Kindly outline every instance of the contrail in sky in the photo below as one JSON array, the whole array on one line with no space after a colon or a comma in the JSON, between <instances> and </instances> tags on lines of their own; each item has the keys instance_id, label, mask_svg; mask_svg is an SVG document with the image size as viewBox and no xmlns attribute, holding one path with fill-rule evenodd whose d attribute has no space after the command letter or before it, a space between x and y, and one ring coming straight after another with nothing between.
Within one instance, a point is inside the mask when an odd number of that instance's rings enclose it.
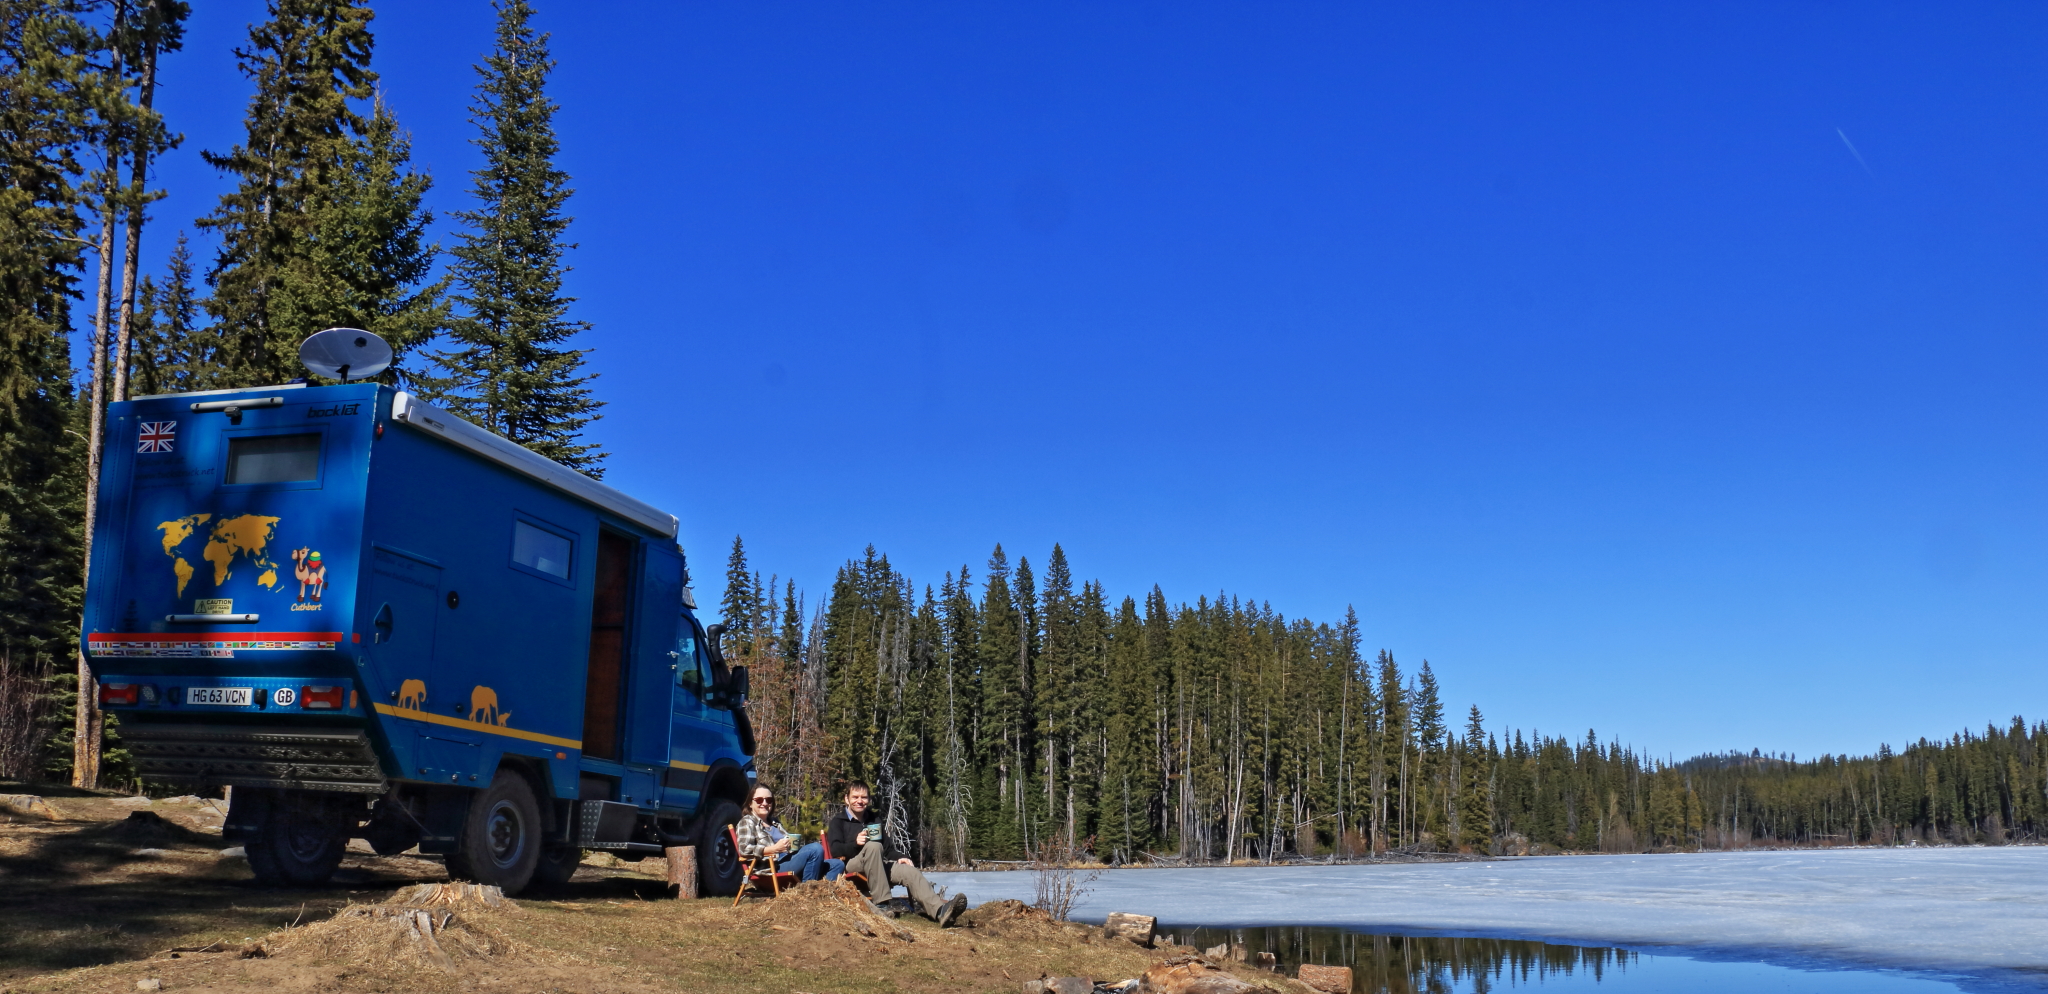
<instances>
[{"instance_id":1,"label":"contrail in sky","mask_svg":"<svg viewBox=\"0 0 2048 994\"><path fill-rule=\"evenodd\" d=\"M1854 158L1874 182L1878 179L1856 147L1843 130L1838 127L1836 132Z\"/></svg>"}]
</instances>

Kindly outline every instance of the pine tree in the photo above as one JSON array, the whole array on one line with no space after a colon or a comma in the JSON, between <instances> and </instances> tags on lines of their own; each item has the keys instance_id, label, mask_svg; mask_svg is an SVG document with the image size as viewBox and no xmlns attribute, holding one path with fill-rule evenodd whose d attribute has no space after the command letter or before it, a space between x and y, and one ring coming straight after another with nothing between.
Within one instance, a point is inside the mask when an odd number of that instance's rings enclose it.
<instances>
[{"instance_id":1,"label":"pine tree","mask_svg":"<svg viewBox=\"0 0 2048 994\"><path fill-rule=\"evenodd\" d=\"M778 649L784 659L800 664L805 650L803 620L794 581L787 581L781 615Z\"/></svg>"},{"instance_id":2,"label":"pine tree","mask_svg":"<svg viewBox=\"0 0 2048 994\"><path fill-rule=\"evenodd\" d=\"M200 305L193 286L193 268L187 238L181 232L169 259L165 283L160 287L147 275L142 280L133 334L129 378L137 395L198 391L217 388L225 383L227 357L223 355L220 339L212 327L198 325Z\"/></svg>"},{"instance_id":3,"label":"pine tree","mask_svg":"<svg viewBox=\"0 0 2048 994\"><path fill-rule=\"evenodd\" d=\"M434 390L458 413L547 457L599 477L605 455L596 444L578 441L601 407L588 386L595 375L583 372L585 352L565 345L589 323L568 318L572 298L563 295L567 226L568 176L553 163L559 147L551 122L557 106L545 94L552 65L545 34L536 34L530 23L534 10L525 0L497 0L497 48L477 70L481 78L472 114L488 165L474 172L473 192L482 207L455 215L468 227L453 252L465 315L449 329L457 348L434 356L446 375L434 381Z\"/></svg>"},{"instance_id":4,"label":"pine tree","mask_svg":"<svg viewBox=\"0 0 2048 994\"><path fill-rule=\"evenodd\" d=\"M447 323L439 284L420 287L437 250L423 241L431 216L421 207L428 179L409 170L409 144L386 109L376 105L367 118L356 107L374 97L370 8L347 0L270 0L268 21L251 27L249 46L236 51L242 72L257 84L246 115L247 141L223 153L202 153L207 162L239 182L198 225L216 233L222 244L207 279L214 293L205 301L231 363L225 379L232 385L276 384L302 375L296 350L306 336L332 324L351 324L384 335L399 353L389 382L405 367L405 353Z\"/></svg>"},{"instance_id":5,"label":"pine tree","mask_svg":"<svg viewBox=\"0 0 2048 994\"><path fill-rule=\"evenodd\" d=\"M1489 755L1481 710L1474 704L1470 709L1463 743L1460 767L1461 779L1458 791L1460 843L1482 853L1488 850L1492 840L1493 794L1490 774L1495 758Z\"/></svg>"},{"instance_id":6,"label":"pine tree","mask_svg":"<svg viewBox=\"0 0 2048 994\"><path fill-rule=\"evenodd\" d=\"M1416 784L1410 800L1413 823L1419 830L1440 836L1448 820L1446 805L1450 793L1445 782L1444 743L1445 728L1443 708L1438 683L1426 659L1419 669L1411 695L1417 766Z\"/></svg>"},{"instance_id":7,"label":"pine tree","mask_svg":"<svg viewBox=\"0 0 2048 994\"><path fill-rule=\"evenodd\" d=\"M399 353L425 342L450 320L450 304L444 298L448 279L426 283L438 250L425 239L434 215L423 206L431 182L426 175L410 170L410 142L381 100L373 109L362 138L345 149L326 184L315 190L307 202L308 229L300 243L302 255L284 267L269 310L278 327L305 329L305 333L329 327L360 328L381 336Z\"/></svg>"},{"instance_id":8,"label":"pine tree","mask_svg":"<svg viewBox=\"0 0 2048 994\"><path fill-rule=\"evenodd\" d=\"M990 557L980 613L980 627L976 640L981 678L977 739L980 746L979 766L985 782L981 794L993 802L977 806L975 813L980 816L981 854L1011 858L1022 854L1025 843L1029 707L1022 666L1025 644L1021 620L1011 593L1011 571L1005 551L997 543Z\"/></svg>"},{"instance_id":9,"label":"pine tree","mask_svg":"<svg viewBox=\"0 0 2048 994\"><path fill-rule=\"evenodd\" d=\"M83 269L79 244L83 228L81 151L100 134L93 110L108 100L107 81L93 70L104 39L77 19L75 4L27 1L0 5L0 776L36 780L42 772L79 772L91 783L98 775L76 761L97 762L98 730L87 671L75 643L81 581L84 444L90 412L74 397L67 336L72 323L71 300ZM56 731L61 714L83 699L84 747L75 750L72 733Z\"/></svg>"},{"instance_id":10,"label":"pine tree","mask_svg":"<svg viewBox=\"0 0 2048 994\"><path fill-rule=\"evenodd\" d=\"M721 603L721 621L725 626L721 647L730 659L738 663L739 657L750 654L755 633L754 622L761 609L755 595L755 584L749 568L741 537L736 535L728 560L726 586Z\"/></svg>"}]
</instances>

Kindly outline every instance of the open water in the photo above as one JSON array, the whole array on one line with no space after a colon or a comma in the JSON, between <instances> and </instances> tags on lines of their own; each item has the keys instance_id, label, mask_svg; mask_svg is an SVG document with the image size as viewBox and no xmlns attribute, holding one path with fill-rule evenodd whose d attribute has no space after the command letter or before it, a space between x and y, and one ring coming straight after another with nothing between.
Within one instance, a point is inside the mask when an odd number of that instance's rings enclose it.
<instances>
[{"instance_id":1,"label":"open water","mask_svg":"<svg viewBox=\"0 0 2048 994\"><path fill-rule=\"evenodd\" d=\"M1490 994L1507 991L1586 992L1593 994L1723 994L1730 992L1768 992L1772 994L1955 994L1966 989L1952 980L1903 972L1858 970L1808 970L1763 963L1704 959L1616 947L1580 946L1526 940L1357 933L1331 927L1281 927L1238 929L1168 926L1162 930L1184 943L1207 949L1227 943L1253 957L1260 952L1274 952L1280 972L1291 976L1302 962L1352 967L1356 994Z\"/></svg>"}]
</instances>

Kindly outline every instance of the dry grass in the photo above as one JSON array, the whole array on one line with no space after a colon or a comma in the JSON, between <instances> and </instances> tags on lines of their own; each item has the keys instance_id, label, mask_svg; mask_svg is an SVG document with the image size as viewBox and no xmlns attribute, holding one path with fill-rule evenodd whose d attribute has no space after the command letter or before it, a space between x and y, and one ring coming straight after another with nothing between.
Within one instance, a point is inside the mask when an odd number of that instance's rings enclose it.
<instances>
[{"instance_id":1,"label":"dry grass","mask_svg":"<svg viewBox=\"0 0 2048 994\"><path fill-rule=\"evenodd\" d=\"M663 882L640 872L587 865L563 888L504 902L422 899L413 884L445 880L436 862L351 854L347 880L337 887L308 891L268 890L249 882L245 862L219 856L220 838L195 827L124 819L128 809L112 808L101 821L0 825L0 936L0 994L133 994L138 980L158 979L168 992L209 990L215 994L405 994L461 991L467 994L670 994L711 991L755 994L1016 991L1023 979L1077 975L1106 981L1134 978L1175 950L1145 950L1014 902L994 902L969 912L961 927L943 930L915 915L893 920L877 913L851 884L817 882L792 889L779 899L663 901ZM131 854L147 846L165 855L143 858Z\"/></svg>"}]
</instances>

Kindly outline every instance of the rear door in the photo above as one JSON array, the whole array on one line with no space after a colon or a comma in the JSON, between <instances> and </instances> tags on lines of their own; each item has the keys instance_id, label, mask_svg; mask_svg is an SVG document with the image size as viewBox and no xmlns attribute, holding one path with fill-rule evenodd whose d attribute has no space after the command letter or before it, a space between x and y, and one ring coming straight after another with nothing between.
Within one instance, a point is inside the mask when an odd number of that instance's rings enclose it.
<instances>
[{"instance_id":1,"label":"rear door","mask_svg":"<svg viewBox=\"0 0 2048 994\"><path fill-rule=\"evenodd\" d=\"M371 622L365 654L378 678L372 683L386 689L387 704L406 711L447 713L467 693L466 688L432 686L428 679L434 671L434 647L441 602L442 569L438 563L422 556L383 546L373 546L371 575L366 591Z\"/></svg>"},{"instance_id":2,"label":"rear door","mask_svg":"<svg viewBox=\"0 0 2048 994\"><path fill-rule=\"evenodd\" d=\"M214 672L262 673L306 658L304 650L336 650L349 630L356 584L367 423L375 388L261 389L224 401L211 396L154 398L116 404L108 429L109 456L102 475L102 526L96 542L87 643L96 656L160 657L172 668L203 658ZM234 414L212 408L227 403L249 404Z\"/></svg>"}]
</instances>

